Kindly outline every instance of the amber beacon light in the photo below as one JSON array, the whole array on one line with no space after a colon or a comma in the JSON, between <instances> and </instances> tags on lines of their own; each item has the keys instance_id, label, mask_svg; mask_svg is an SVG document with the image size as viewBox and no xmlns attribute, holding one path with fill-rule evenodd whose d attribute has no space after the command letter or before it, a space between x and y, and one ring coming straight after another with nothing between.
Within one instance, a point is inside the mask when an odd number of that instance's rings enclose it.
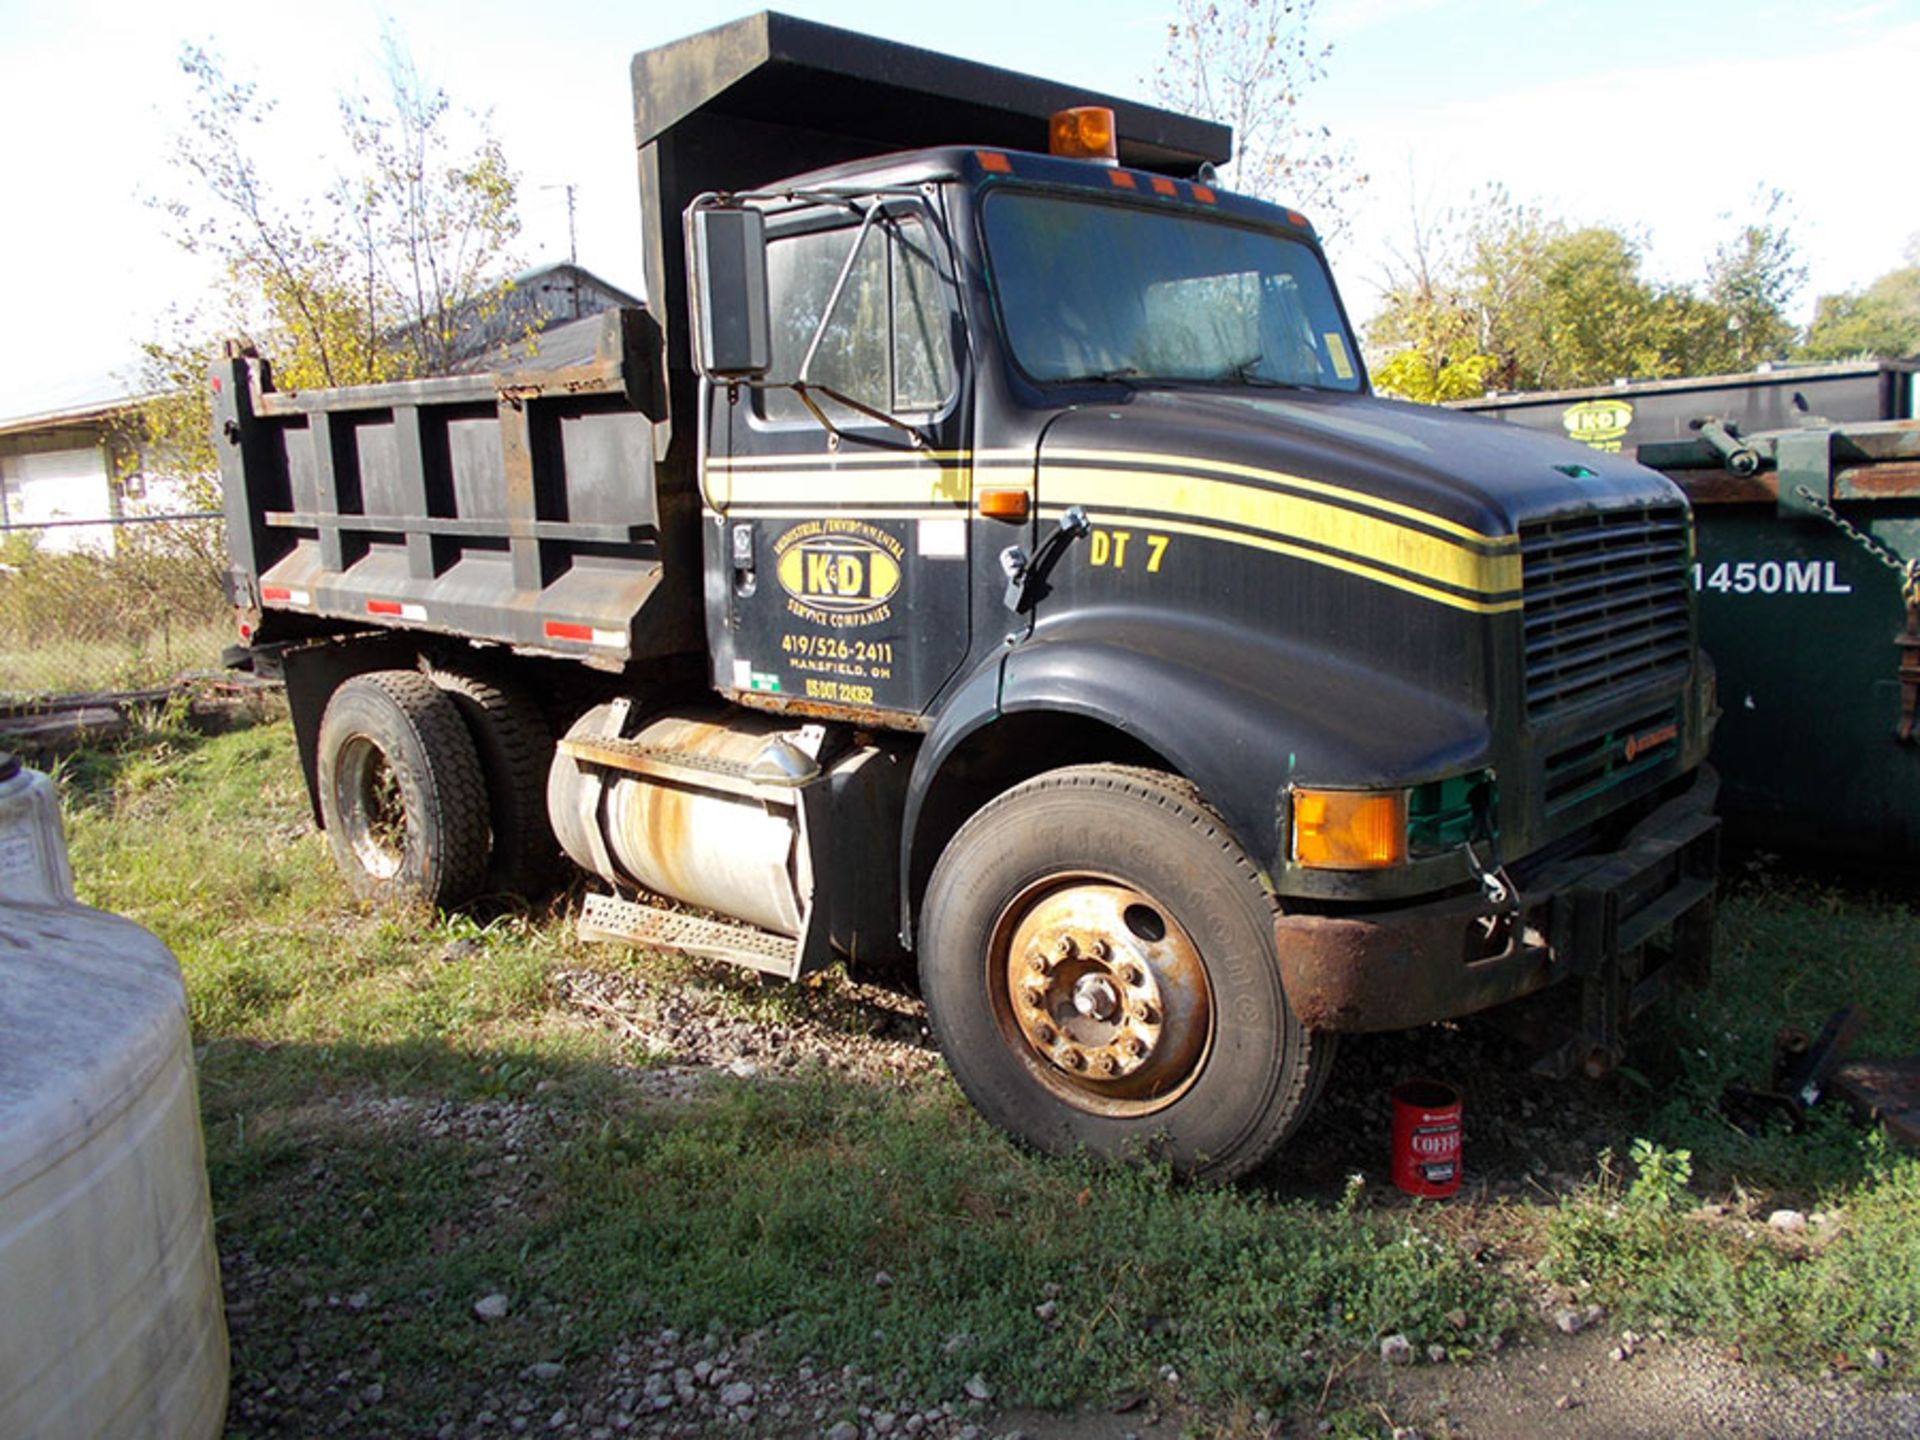
<instances>
[{"instance_id":1,"label":"amber beacon light","mask_svg":"<svg viewBox=\"0 0 1920 1440\"><path fill-rule=\"evenodd\" d=\"M1113 110L1105 107L1083 106L1064 109L1053 113L1050 122L1050 151L1054 156L1098 160L1110 164L1117 163L1116 133Z\"/></svg>"}]
</instances>

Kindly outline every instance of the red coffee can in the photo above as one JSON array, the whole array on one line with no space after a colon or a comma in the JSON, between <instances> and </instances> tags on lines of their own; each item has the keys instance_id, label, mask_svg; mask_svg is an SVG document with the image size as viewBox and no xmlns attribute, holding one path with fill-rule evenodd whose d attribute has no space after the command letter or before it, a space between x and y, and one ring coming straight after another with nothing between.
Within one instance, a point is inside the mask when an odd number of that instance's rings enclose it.
<instances>
[{"instance_id":1,"label":"red coffee can","mask_svg":"<svg viewBox=\"0 0 1920 1440\"><path fill-rule=\"evenodd\" d=\"M1434 1080L1412 1080L1395 1087L1391 1094L1393 1110L1392 1176L1395 1186L1411 1195L1434 1198L1451 1196L1459 1189L1461 1174L1462 1134L1462 1097L1454 1087Z\"/></svg>"}]
</instances>

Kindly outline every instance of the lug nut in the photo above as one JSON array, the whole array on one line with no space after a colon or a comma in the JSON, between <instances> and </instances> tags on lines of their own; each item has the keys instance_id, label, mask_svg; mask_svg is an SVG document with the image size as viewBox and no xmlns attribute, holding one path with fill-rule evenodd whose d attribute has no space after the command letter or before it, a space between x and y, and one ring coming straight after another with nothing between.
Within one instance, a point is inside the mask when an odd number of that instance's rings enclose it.
<instances>
[{"instance_id":1,"label":"lug nut","mask_svg":"<svg viewBox=\"0 0 1920 1440\"><path fill-rule=\"evenodd\" d=\"M1069 1049L1063 1058L1070 1069L1081 1070L1086 1067L1087 1061L1085 1054L1078 1049Z\"/></svg>"},{"instance_id":2,"label":"lug nut","mask_svg":"<svg viewBox=\"0 0 1920 1440\"><path fill-rule=\"evenodd\" d=\"M1116 1056L1109 1054L1100 1056L1099 1069L1105 1076L1110 1077L1116 1076L1120 1070L1120 1063Z\"/></svg>"},{"instance_id":3,"label":"lug nut","mask_svg":"<svg viewBox=\"0 0 1920 1440\"><path fill-rule=\"evenodd\" d=\"M1046 991L1042 988L1037 987L1026 990L1025 999L1030 1008L1038 1010L1044 1008L1046 1000Z\"/></svg>"},{"instance_id":4,"label":"lug nut","mask_svg":"<svg viewBox=\"0 0 1920 1440\"><path fill-rule=\"evenodd\" d=\"M1035 1027L1036 1038L1044 1045L1052 1045L1056 1038L1056 1033L1050 1025L1043 1023Z\"/></svg>"},{"instance_id":5,"label":"lug nut","mask_svg":"<svg viewBox=\"0 0 1920 1440\"><path fill-rule=\"evenodd\" d=\"M1149 1002L1143 1002L1138 1008L1136 1014L1140 1023L1151 1026L1159 1023L1160 1017L1156 1006Z\"/></svg>"},{"instance_id":6,"label":"lug nut","mask_svg":"<svg viewBox=\"0 0 1920 1440\"><path fill-rule=\"evenodd\" d=\"M1103 939L1095 939L1091 947L1091 954L1097 960L1105 962L1109 957L1111 950L1107 941Z\"/></svg>"},{"instance_id":7,"label":"lug nut","mask_svg":"<svg viewBox=\"0 0 1920 1440\"><path fill-rule=\"evenodd\" d=\"M1145 978L1142 970L1138 966L1130 964L1123 967L1120 972L1123 982L1130 987L1137 987L1143 984Z\"/></svg>"},{"instance_id":8,"label":"lug nut","mask_svg":"<svg viewBox=\"0 0 1920 1440\"><path fill-rule=\"evenodd\" d=\"M1128 1043L1128 1047L1134 1057L1144 1059L1147 1055L1150 1048L1146 1040L1137 1036L1133 1036Z\"/></svg>"},{"instance_id":9,"label":"lug nut","mask_svg":"<svg viewBox=\"0 0 1920 1440\"><path fill-rule=\"evenodd\" d=\"M1037 974L1045 974L1049 968L1051 962L1046 955L1036 950L1029 956L1028 963L1029 969Z\"/></svg>"},{"instance_id":10,"label":"lug nut","mask_svg":"<svg viewBox=\"0 0 1920 1440\"><path fill-rule=\"evenodd\" d=\"M1062 936L1057 943L1054 950L1054 959L1061 962L1072 961L1078 955L1078 948L1072 936Z\"/></svg>"}]
</instances>

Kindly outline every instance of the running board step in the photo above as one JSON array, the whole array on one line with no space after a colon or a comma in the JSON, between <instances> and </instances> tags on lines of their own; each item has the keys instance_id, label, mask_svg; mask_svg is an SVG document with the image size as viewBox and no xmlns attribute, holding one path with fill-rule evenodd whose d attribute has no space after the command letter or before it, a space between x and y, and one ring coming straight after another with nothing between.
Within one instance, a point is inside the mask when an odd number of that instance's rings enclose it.
<instances>
[{"instance_id":1,"label":"running board step","mask_svg":"<svg viewBox=\"0 0 1920 1440\"><path fill-rule=\"evenodd\" d=\"M695 917L606 894L588 895L576 928L583 940L606 940L724 961L791 981L826 963L805 964L805 941L763 930L748 924Z\"/></svg>"}]
</instances>

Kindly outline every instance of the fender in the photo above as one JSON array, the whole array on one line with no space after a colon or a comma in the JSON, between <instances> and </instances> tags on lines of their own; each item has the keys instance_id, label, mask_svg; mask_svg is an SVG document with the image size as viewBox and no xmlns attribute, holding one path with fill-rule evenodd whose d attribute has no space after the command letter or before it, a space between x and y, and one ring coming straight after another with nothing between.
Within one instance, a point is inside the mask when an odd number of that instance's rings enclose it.
<instances>
[{"instance_id":1,"label":"fender","mask_svg":"<svg viewBox=\"0 0 1920 1440\"><path fill-rule=\"evenodd\" d=\"M930 791L949 758L972 734L1000 717L999 696L1006 653L1003 649L990 655L959 683L942 706L933 728L916 752L909 780L900 834L898 860L900 940L910 952L913 948L915 838Z\"/></svg>"},{"instance_id":2,"label":"fender","mask_svg":"<svg viewBox=\"0 0 1920 1440\"><path fill-rule=\"evenodd\" d=\"M926 797L955 750L983 727L1021 713L1050 712L1086 717L1130 737L1198 786L1269 882L1285 861L1285 790L1296 781L1340 786L1397 785L1487 764L1491 743L1487 720L1470 707L1277 637L1250 635L1205 619L1133 607L1100 607L1042 620L1028 640L981 666L954 692L917 757L909 788L901 851L903 896L911 897L915 839Z\"/></svg>"}]
</instances>

